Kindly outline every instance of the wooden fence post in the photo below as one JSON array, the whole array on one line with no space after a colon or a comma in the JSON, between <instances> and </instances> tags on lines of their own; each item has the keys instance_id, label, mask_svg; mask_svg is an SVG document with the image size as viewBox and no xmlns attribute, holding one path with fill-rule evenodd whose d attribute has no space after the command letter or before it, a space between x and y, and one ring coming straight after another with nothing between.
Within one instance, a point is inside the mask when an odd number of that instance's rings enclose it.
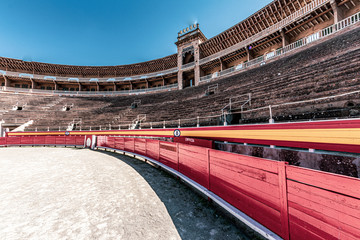
<instances>
[{"instance_id":1,"label":"wooden fence post","mask_svg":"<svg viewBox=\"0 0 360 240\"><path fill-rule=\"evenodd\" d=\"M278 171L280 198L280 217L282 237L285 240L289 240L290 238L289 233L289 218L288 205L287 188L286 167L289 164L286 162L278 162Z\"/></svg>"},{"instance_id":2,"label":"wooden fence post","mask_svg":"<svg viewBox=\"0 0 360 240\"><path fill-rule=\"evenodd\" d=\"M180 146L179 143L176 143L176 149L177 163L177 169L176 169L179 173L179 159L180 161L179 157L180 159L179 146Z\"/></svg>"}]
</instances>

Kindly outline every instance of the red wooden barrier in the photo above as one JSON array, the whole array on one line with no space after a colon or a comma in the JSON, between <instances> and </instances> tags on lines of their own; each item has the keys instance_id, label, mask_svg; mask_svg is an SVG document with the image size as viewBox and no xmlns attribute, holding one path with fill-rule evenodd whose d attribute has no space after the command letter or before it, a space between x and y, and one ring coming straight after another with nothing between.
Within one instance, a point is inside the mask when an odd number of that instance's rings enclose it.
<instances>
[{"instance_id":1,"label":"red wooden barrier","mask_svg":"<svg viewBox=\"0 0 360 240\"><path fill-rule=\"evenodd\" d=\"M34 145L44 145L45 143L45 136L35 136L34 139Z\"/></svg>"},{"instance_id":2,"label":"red wooden barrier","mask_svg":"<svg viewBox=\"0 0 360 240\"><path fill-rule=\"evenodd\" d=\"M278 162L264 159L219 151L215 150L210 150L210 190L215 193L234 206L279 235L283 237L280 218L281 214L280 191L279 187L278 166Z\"/></svg>"},{"instance_id":3,"label":"red wooden barrier","mask_svg":"<svg viewBox=\"0 0 360 240\"><path fill-rule=\"evenodd\" d=\"M125 146L124 138L120 137L116 137L118 138L115 138L115 148L120 150L124 150Z\"/></svg>"},{"instance_id":4,"label":"red wooden barrier","mask_svg":"<svg viewBox=\"0 0 360 240\"><path fill-rule=\"evenodd\" d=\"M108 138L107 136L106 146L110 148L115 148L115 137L109 136Z\"/></svg>"},{"instance_id":5,"label":"red wooden barrier","mask_svg":"<svg viewBox=\"0 0 360 240\"><path fill-rule=\"evenodd\" d=\"M6 144L6 138L4 137L0 137L0 146L5 146Z\"/></svg>"},{"instance_id":6,"label":"red wooden barrier","mask_svg":"<svg viewBox=\"0 0 360 240\"><path fill-rule=\"evenodd\" d=\"M124 150L126 150L124 151L134 152L135 146L135 139L133 138L124 138L125 144Z\"/></svg>"},{"instance_id":7,"label":"red wooden barrier","mask_svg":"<svg viewBox=\"0 0 360 240\"><path fill-rule=\"evenodd\" d=\"M146 139L136 138L134 139L135 143L135 153L142 155L145 155L146 153Z\"/></svg>"},{"instance_id":8,"label":"red wooden barrier","mask_svg":"<svg viewBox=\"0 0 360 240\"><path fill-rule=\"evenodd\" d=\"M360 239L360 183L359 179L344 176L291 166L287 166L288 203L289 207L290 233L294 239L303 239L307 236L312 239Z\"/></svg>"},{"instance_id":9,"label":"red wooden barrier","mask_svg":"<svg viewBox=\"0 0 360 240\"><path fill-rule=\"evenodd\" d=\"M360 183L359 179L292 166L288 166L284 162L280 162L214 150L197 146L146 139L99 136L97 142L99 146L109 147L145 155L162 163L180 172L213 192L237 208L285 239L360 239ZM38 136L30 137L14 137L0 138L0 145L41 144L49 144L84 145L84 136Z\"/></svg>"},{"instance_id":10,"label":"red wooden barrier","mask_svg":"<svg viewBox=\"0 0 360 240\"><path fill-rule=\"evenodd\" d=\"M194 146L183 144L179 144L178 148L179 150L179 171L193 180L205 187L209 189L209 157L208 153L209 149L201 147Z\"/></svg>"},{"instance_id":11,"label":"red wooden barrier","mask_svg":"<svg viewBox=\"0 0 360 240\"><path fill-rule=\"evenodd\" d=\"M178 170L178 164L177 151L177 147L176 143L166 142L160 142L160 146L159 144L160 150L160 156L159 161L164 164L176 170Z\"/></svg>"},{"instance_id":12,"label":"red wooden barrier","mask_svg":"<svg viewBox=\"0 0 360 240\"><path fill-rule=\"evenodd\" d=\"M160 151L159 146L159 142L158 140L146 139L147 152L147 156L153 159L158 161L159 159Z\"/></svg>"}]
</instances>

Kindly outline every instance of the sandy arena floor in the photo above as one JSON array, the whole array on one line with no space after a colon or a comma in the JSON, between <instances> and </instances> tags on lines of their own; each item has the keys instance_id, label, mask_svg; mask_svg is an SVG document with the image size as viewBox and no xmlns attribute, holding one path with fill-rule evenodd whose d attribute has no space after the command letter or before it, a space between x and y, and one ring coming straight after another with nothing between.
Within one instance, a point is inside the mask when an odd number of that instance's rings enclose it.
<instances>
[{"instance_id":1,"label":"sandy arena floor","mask_svg":"<svg viewBox=\"0 0 360 240\"><path fill-rule=\"evenodd\" d=\"M219 215L215 208L174 177L141 161L122 155L81 149L59 148L0 148L0 239L137 239L244 239L253 238L252 234L246 230L246 235L229 220Z\"/></svg>"}]
</instances>

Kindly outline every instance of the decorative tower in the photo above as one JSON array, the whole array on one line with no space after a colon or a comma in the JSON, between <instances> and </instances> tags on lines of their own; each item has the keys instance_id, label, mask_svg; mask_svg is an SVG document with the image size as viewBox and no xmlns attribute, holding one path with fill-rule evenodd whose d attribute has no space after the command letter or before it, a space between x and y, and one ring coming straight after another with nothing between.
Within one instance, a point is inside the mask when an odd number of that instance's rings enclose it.
<instances>
[{"instance_id":1,"label":"decorative tower","mask_svg":"<svg viewBox=\"0 0 360 240\"><path fill-rule=\"evenodd\" d=\"M199 85L200 78L201 72L199 61L201 56L199 45L203 42L207 40L206 38L199 28L199 24L193 24L179 32L176 44L178 48L178 79L179 89L195 85L195 86Z\"/></svg>"}]
</instances>

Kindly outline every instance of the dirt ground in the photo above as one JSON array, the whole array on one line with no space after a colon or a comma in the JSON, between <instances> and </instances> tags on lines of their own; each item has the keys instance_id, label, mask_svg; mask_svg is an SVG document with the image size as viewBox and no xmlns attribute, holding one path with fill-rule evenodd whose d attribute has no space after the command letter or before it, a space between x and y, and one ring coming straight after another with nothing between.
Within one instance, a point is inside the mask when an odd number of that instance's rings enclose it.
<instances>
[{"instance_id":1,"label":"dirt ground","mask_svg":"<svg viewBox=\"0 0 360 240\"><path fill-rule=\"evenodd\" d=\"M139 160L113 153L98 152L84 149L60 148L23 148L0 148L0 239L138 239L251 239L255 237L252 232L247 229L238 227L229 219L224 217L212 205L174 177Z\"/></svg>"}]
</instances>

